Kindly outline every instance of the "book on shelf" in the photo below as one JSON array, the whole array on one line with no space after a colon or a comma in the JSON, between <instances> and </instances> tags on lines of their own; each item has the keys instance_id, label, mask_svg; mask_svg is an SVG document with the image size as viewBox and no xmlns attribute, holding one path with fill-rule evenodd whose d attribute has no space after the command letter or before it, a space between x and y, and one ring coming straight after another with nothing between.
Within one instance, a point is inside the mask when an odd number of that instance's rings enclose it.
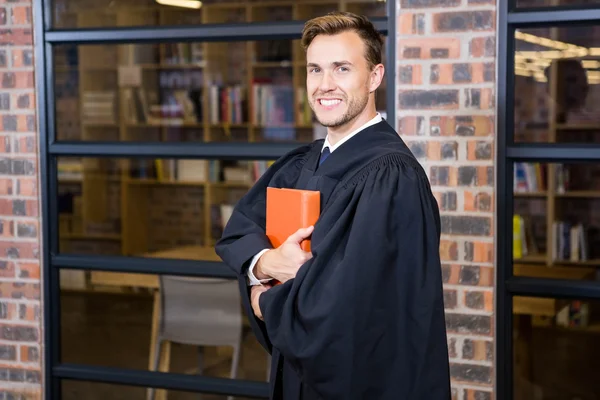
<instances>
[{"instance_id":1,"label":"book on shelf","mask_svg":"<svg viewBox=\"0 0 600 400\"><path fill-rule=\"evenodd\" d=\"M514 173L513 188L514 192L518 193L537 192L546 190L546 184L547 170L546 166L539 163L516 162L514 166Z\"/></svg>"},{"instance_id":2,"label":"book on shelf","mask_svg":"<svg viewBox=\"0 0 600 400\"><path fill-rule=\"evenodd\" d=\"M513 216L513 259L519 259L529 255L539 254L540 252L533 233L533 229L531 219L515 213Z\"/></svg>"},{"instance_id":3,"label":"book on shelf","mask_svg":"<svg viewBox=\"0 0 600 400\"><path fill-rule=\"evenodd\" d=\"M586 261L590 259L590 254L588 229L580 223L573 223L565 221L554 221L552 233L553 235L552 257L554 261L570 261L574 262L581 261Z\"/></svg>"}]
</instances>

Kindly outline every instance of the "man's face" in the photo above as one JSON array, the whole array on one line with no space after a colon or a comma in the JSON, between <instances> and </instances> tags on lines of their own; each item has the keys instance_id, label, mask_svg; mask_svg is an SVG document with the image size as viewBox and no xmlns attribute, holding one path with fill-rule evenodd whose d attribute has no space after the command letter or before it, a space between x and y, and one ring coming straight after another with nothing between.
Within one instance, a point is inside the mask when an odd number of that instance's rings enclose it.
<instances>
[{"instance_id":1,"label":"man's face","mask_svg":"<svg viewBox=\"0 0 600 400\"><path fill-rule=\"evenodd\" d=\"M317 119L322 125L333 128L341 126L351 121L364 111L368 101L370 91L374 90L370 70L365 55L365 45L356 32L344 32L336 35L320 35L315 38L307 49L307 93L311 107L315 113Z\"/></svg>"}]
</instances>

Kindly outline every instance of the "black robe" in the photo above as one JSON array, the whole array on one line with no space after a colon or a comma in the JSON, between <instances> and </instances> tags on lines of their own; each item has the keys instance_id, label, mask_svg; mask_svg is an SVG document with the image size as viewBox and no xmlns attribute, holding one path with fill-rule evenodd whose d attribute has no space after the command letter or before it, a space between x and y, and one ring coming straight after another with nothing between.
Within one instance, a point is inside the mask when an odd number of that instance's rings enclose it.
<instances>
[{"instance_id":1,"label":"black robe","mask_svg":"<svg viewBox=\"0 0 600 400\"><path fill-rule=\"evenodd\" d=\"M448 354L439 250L440 220L438 207L425 172L393 128L385 120L363 130L336 149L319 168L318 163L323 143L322 139L298 148L277 160L237 205L216 247L217 254L238 274L244 306L259 342L272 354L271 399L296 400L446 400L451 398ZM312 258L301 267L296 277L263 293L259 302L264 322L255 317L250 302L246 273L251 258L263 248L273 248L265 235L265 195L267 186L316 190L321 191L321 214L311 237Z\"/></svg>"}]
</instances>

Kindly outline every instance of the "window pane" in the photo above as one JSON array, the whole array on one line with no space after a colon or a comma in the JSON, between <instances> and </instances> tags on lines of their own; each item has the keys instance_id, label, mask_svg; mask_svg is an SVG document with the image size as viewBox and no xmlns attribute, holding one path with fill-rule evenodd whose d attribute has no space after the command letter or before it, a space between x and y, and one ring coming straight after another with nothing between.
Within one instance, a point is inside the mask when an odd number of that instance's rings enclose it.
<instances>
[{"instance_id":1,"label":"window pane","mask_svg":"<svg viewBox=\"0 0 600 400\"><path fill-rule=\"evenodd\" d=\"M323 136L323 126L313 123L313 112L307 100L306 85L306 58L298 40L274 40L250 42L134 44L120 45L58 45L54 47L56 111L56 138L68 141L242 142L308 142ZM377 92L377 107L382 113L386 110L386 79Z\"/></svg>"},{"instance_id":2,"label":"window pane","mask_svg":"<svg viewBox=\"0 0 600 400\"><path fill-rule=\"evenodd\" d=\"M600 188L600 165L584 163L564 164L514 163L514 172L513 257L515 265L514 274L519 275L563 279L590 280L596 277L596 268L600 267Z\"/></svg>"},{"instance_id":3,"label":"window pane","mask_svg":"<svg viewBox=\"0 0 600 400\"><path fill-rule=\"evenodd\" d=\"M525 8L542 7L547 7L570 6L592 6L600 4L600 0L516 0L517 7Z\"/></svg>"},{"instance_id":4,"label":"window pane","mask_svg":"<svg viewBox=\"0 0 600 400\"><path fill-rule=\"evenodd\" d=\"M596 372L600 367L600 348L597 344L600 330L600 302L596 300L522 297L514 297L513 302L514 339L513 346L514 400L542 399L546 400L563 399L595 400L600 392L600 383Z\"/></svg>"},{"instance_id":5,"label":"window pane","mask_svg":"<svg viewBox=\"0 0 600 400\"><path fill-rule=\"evenodd\" d=\"M600 142L600 65L596 57L600 54L600 26L572 26L561 28L544 28L517 30L515 45L515 116L515 131L514 138L516 142L595 143Z\"/></svg>"},{"instance_id":6,"label":"window pane","mask_svg":"<svg viewBox=\"0 0 600 400\"><path fill-rule=\"evenodd\" d=\"M191 259L218 260L213 248L218 239L233 207L270 165L270 161L228 161L222 160L75 158L60 157L58 161L59 167L59 227L60 251L64 253L186 258Z\"/></svg>"},{"instance_id":7,"label":"window pane","mask_svg":"<svg viewBox=\"0 0 600 400\"><path fill-rule=\"evenodd\" d=\"M258 342L251 329L240 299L238 280L207 278L195 278L112 272L67 270L63 269L60 273L61 295L61 352L62 362L142 370L156 370L225 378L231 378L233 363L237 359L236 379L267 381L268 354ZM157 351L159 344L162 351Z\"/></svg>"},{"instance_id":8,"label":"window pane","mask_svg":"<svg viewBox=\"0 0 600 400\"><path fill-rule=\"evenodd\" d=\"M150 388L93 382L69 380L62 380L61 384L62 392L62 400L147 400ZM200 400L200 394L186 391L166 390L156 390L156 400L164 400L166 397L169 400ZM227 396L223 395L215 395L203 394L201 400L227 400ZM251 400L250 398L240 397L235 397L235 400ZM160 395L167 395L162 397Z\"/></svg>"},{"instance_id":9,"label":"window pane","mask_svg":"<svg viewBox=\"0 0 600 400\"><path fill-rule=\"evenodd\" d=\"M386 17L386 1L376 0L288 0L265 2L242 0L121 0L114 1L108 0L93 1L84 0L52 0L53 28L84 28L161 25L191 25L234 22L279 21L301 20L321 15L331 11L344 9L371 17Z\"/></svg>"}]
</instances>

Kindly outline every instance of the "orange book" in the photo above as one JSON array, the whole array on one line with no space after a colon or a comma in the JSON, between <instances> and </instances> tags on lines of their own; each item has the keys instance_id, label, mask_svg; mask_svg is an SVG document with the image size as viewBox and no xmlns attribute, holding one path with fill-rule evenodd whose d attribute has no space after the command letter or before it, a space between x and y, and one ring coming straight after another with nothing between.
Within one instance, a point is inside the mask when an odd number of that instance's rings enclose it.
<instances>
[{"instance_id":1,"label":"orange book","mask_svg":"<svg viewBox=\"0 0 600 400\"><path fill-rule=\"evenodd\" d=\"M320 192L307 190L296 189L276 188L268 187L266 198L266 234L274 248L279 247L285 240L299 229L306 228L315 224L320 214ZM301 248L305 251L310 251L310 239L306 239L301 244Z\"/></svg>"}]
</instances>

